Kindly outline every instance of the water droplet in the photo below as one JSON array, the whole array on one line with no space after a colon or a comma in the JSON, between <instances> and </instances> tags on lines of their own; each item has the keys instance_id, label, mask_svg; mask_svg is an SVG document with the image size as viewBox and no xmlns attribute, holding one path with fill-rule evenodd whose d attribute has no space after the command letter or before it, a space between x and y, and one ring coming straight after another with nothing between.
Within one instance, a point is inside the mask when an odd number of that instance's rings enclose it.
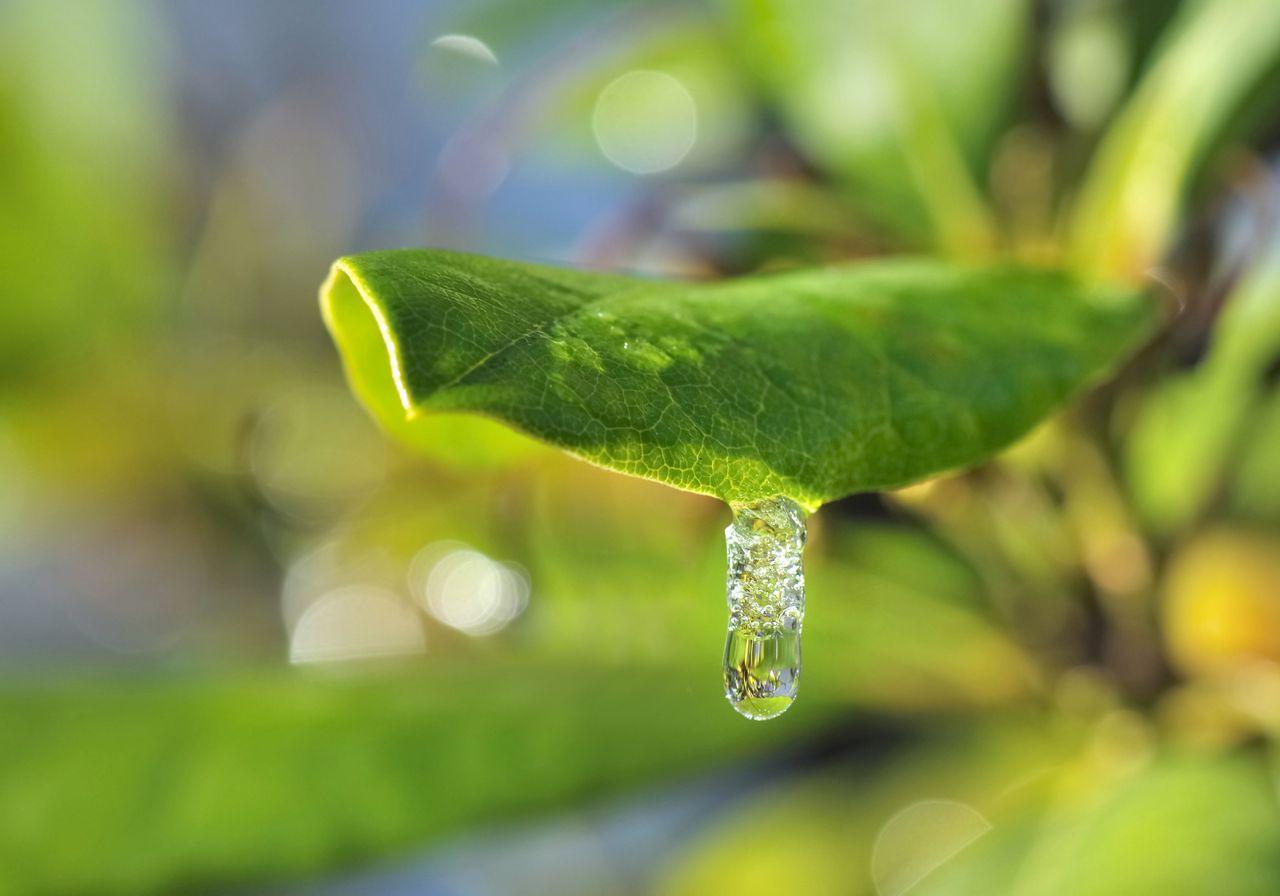
<instances>
[{"instance_id":1,"label":"water droplet","mask_svg":"<svg viewBox=\"0 0 1280 896\"><path fill-rule=\"evenodd\" d=\"M623 360L630 366L642 369L657 371L663 370L671 364L673 359L651 342L639 337L628 338L623 343Z\"/></svg>"},{"instance_id":2,"label":"water droplet","mask_svg":"<svg viewBox=\"0 0 1280 896\"><path fill-rule=\"evenodd\" d=\"M780 497L735 508L733 521L725 531L728 557L727 599L730 615L724 658L725 695L738 713L755 720L771 719L788 709L797 695L801 666L800 645L804 604L804 581L802 554L805 538L805 512L788 498Z\"/></svg>"}]
</instances>

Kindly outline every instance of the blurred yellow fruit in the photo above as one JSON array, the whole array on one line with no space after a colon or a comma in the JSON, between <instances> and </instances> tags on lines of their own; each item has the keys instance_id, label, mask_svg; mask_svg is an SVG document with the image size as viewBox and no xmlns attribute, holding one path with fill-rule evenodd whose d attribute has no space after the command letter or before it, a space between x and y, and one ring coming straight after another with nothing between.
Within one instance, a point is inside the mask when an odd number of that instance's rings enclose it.
<instances>
[{"instance_id":1,"label":"blurred yellow fruit","mask_svg":"<svg viewBox=\"0 0 1280 896\"><path fill-rule=\"evenodd\" d=\"M1165 635L1172 661L1183 672L1194 675L1222 673L1260 662L1280 662L1280 541L1272 536L1237 530L1220 530L1196 538L1177 551L1169 566L1163 588L1163 608Z\"/></svg>"}]
</instances>

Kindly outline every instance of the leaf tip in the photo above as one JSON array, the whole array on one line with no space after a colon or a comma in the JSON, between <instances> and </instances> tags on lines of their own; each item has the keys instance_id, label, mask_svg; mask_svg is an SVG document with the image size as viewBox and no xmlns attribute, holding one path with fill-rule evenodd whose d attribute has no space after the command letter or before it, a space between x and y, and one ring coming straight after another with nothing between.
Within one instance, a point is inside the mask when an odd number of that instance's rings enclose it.
<instances>
[{"instance_id":1,"label":"leaf tip","mask_svg":"<svg viewBox=\"0 0 1280 896\"><path fill-rule=\"evenodd\" d=\"M335 341L342 344L346 327L343 319L349 319L357 308L356 301L362 303L365 310L372 318L386 353L395 392L406 417L412 419L417 413L405 382L400 347L385 311L373 292L360 276L350 257L342 257L334 262L326 279L320 288L323 320Z\"/></svg>"}]
</instances>

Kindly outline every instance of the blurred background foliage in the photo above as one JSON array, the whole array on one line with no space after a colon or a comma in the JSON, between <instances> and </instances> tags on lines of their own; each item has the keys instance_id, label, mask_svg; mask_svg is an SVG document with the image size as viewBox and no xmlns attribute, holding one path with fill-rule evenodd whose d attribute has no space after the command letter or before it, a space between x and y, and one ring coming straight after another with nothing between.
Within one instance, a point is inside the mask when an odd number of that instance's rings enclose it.
<instances>
[{"instance_id":1,"label":"blurred background foliage","mask_svg":"<svg viewBox=\"0 0 1280 896\"><path fill-rule=\"evenodd\" d=\"M6 0L0 17L0 892L595 893L1244 894L1280 893L1276 736L1280 728L1280 7L1271 0L901 0L709 0L705 3L336 2ZM705 278L896 252L1008 253L1101 275L1148 276L1176 311L1163 335L1119 376L984 468L891 494L856 497L825 508L812 523L804 696L780 722L746 724L720 698L725 509L712 501L599 471L481 421L445 418L387 439L354 403L319 320L314 291L336 255L398 245L438 245L566 264Z\"/></svg>"}]
</instances>

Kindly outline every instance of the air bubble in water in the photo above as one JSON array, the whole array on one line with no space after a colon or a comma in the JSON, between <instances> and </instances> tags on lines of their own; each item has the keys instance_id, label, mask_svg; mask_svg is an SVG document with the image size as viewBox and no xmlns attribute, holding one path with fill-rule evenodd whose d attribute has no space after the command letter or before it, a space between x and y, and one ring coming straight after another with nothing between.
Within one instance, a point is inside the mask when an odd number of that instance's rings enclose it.
<instances>
[{"instance_id":1,"label":"air bubble in water","mask_svg":"<svg viewBox=\"0 0 1280 896\"><path fill-rule=\"evenodd\" d=\"M781 497L735 508L732 524L725 530L728 559L727 598L730 616L724 659L725 695L738 713L755 720L773 719L789 708L797 693L801 666L800 645L804 606L804 581L802 554L805 538L805 511L791 500Z\"/></svg>"}]
</instances>

